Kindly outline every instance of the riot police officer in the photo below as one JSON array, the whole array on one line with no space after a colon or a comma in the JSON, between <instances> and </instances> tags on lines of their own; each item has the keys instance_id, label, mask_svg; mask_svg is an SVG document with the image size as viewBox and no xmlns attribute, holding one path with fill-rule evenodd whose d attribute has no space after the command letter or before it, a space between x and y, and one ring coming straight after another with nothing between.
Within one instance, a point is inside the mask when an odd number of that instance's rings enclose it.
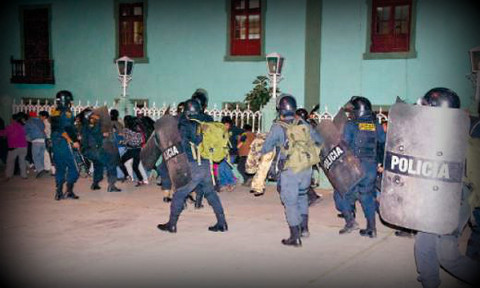
<instances>
[{"instance_id":1,"label":"riot police officer","mask_svg":"<svg viewBox=\"0 0 480 288\"><path fill-rule=\"evenodd\" d=\"M79 176L78 168L73 155L72 147L76 149L80 148L74 124L74 118L71 111L71 103L73 100L73 96L71 92L67 90L61 90L56 95L56 107L51 114L51 134L53 153L53 159L55 164L56 170L55 178L56 184L55 200L59 200L65 198L76 199L80 198L73 192L73 187ZM66 179L67 185L66 193L63 195L63 185Z\"/></svg>"},{"instance_id":2,"label":"riot police officer","mask_svg":"<svg viewBox=\"0 0 480 288\"><path fill-rule=\"evenodd\" d=\"M360 229L360 235L372 238L376 237L376 231L375 214L376 210L375 201L375 184L378 166L378 146L385 143L386 134L380 124L375 121L375 117L372 111L372 107L370 102L367 98L359 96L354 96L350 99L349 104L352 108L352 119L345 124L343 136L346 143L360 161L365 174L361 181L348 191L343 197L337 192L334 196L336 203L336 207L341 211L346 222L345 227L338 232L341 234L349 233L354 230L358 229L358 225L355 221L353 208L356 200L360 201L367 223L366 229Z\"/></svg>"},{"instance_id":3,"label":"riot police officer","mask_svg":"<svg viewBox=\"0 0 480 288\"><path fill-rule=\"evenodd\" d=\"M287 221L290 231L290 237L281 241L283 245L298 247L302 245L300 237L306 237L309 235L308 228L308 201L307 192L311 182L312 169L310 165L298 172L293 172L292 168L287 168L285 164L287 160L286 150L294 143L288 143L284 123L292 125L306 125L312 139L317 143L324 142L320 135L302 120L294 124L295 118L295 112L297 108L296 100L292 95L286 94L282 94L277 101L277 111L280 119L273 124L261 150L262 155L267 153L278 147L282 147L286 149L280 149L280 153L278 160L278 166L280 171L280 176L277 181L281 199L284 206Z\"/></svg>"},{"instance_id":4,"label":"riot police officer","mask_svg":"<svg viewBox=\"0 0 480 288\"><path fill-rule=\"evenodd\" d=\"M422 284L423 287L437 287L441 284L439 274L440 266L458 278L470 284L478 287L480 283L480 264L476 262L464 255L460 254L458 247L458 240L470 216L470 208L467 199L468 194L465 185L462 190L462 200L459 213L460 213L459 226L453 234L444 235L440 235L418 231L415 238L414 252L417 268L419 275L418 279ZM460 100L457 94L453 91L449 89L440 87L431 89L423 97L419 99L418 104L426 106L456 109L460 109Z\"/></svg>"},{"instance_id":5,"label":"riot police officer","mask_svg":"<svg viewBox=\"0 0 480 288\"><path fill-rule=\"evenodd\" d=\"M91 110L84 111L84 117L82 125L82 152L93 164L94 169L93 180L91 187L92 190L98 190L102 188L98 185L102 179L105 167L107 168L108 184L107 192L120 192L121 190L114 185L117 179L116 174L116 166L109 165L108 156L104 148L104 136L99 119L100 117Z\"/></svg>"},{"instance_id":6,"label":"riot police officer","mask_svg":"<svg viewBox=\"0 0 480 288\"><path fill-rule=\"evenodd\" d=\"M184 207L184 203L189 194L195 189L203 191L205 197L213 209L217 219L217 223L207 229L213 232L224 232L228 230L223 208L217 193L214 190L213 183L211 178L209 161L205 159L201 159L200 166L194 158L191 144L198 145L202 140L202 136L200 124L194 120L199 120L201 108L197 101L191 99L186 101L185 106L185 117L180 117L178 125L182 140L181 144L188 158L192 179L188 184L176 190L171 201L169 222L157 226L158 229L172 233L176 233L177 229L177 221Z\"/></svg>"},{"instance_id":7,"label":"riot police officer","mask_svg":"<svg viewBox=\"0 0 480 288\"><path fill-rule=\"evenodd\" d=\"M312 178L310 186L307 193L308 195L308 200L309 206L313 206L322 200L322 197L316 193L312 186L313 181L314 183L313 174L313 170L318 170L318 165L315 165L312 169ZM300 108L296 110L295 114L297 118L301 118L302 119L311 126L311 122L309 121L309 117L310 115L307 110L303 108Z\"/></svg>"},{"instance_id":8,"label":"riot police officer","mask_svg":"<svg viewBox=\"0 0 480 288\"><path fill-rule=\"evenodd\" d=\"M205 111L208 106L208 93L205 89L201 88L197 88L193 94L192 93L191 99L196 101L199 103L200 107L200 112L197 117L198 117L198 120L206 122L212 122L214 121L213 117L205 113ZM204 191L202 191L200 187L199 189L195 190L195 206L194 204L195 209L199 209L203 208L202 200L203 200L204 195Z\"/></svg>"}]
</instances>

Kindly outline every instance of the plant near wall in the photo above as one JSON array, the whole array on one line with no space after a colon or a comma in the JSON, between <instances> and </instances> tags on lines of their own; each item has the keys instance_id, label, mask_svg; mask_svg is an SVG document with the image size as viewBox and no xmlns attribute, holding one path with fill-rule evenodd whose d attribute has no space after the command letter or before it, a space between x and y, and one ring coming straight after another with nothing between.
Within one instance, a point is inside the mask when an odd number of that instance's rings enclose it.
<instances>
[{"instance_id":1,"label":"plant near wall","mask_svg":"<svg viewBox=\"0 0 480 288\"><path fill-rule=\"evenodd\" d=\"M253 89L247 93L244 102L249 105L252 111L257 111L261 109L265 105L268 103L272 95L272 89L269 85L269 78L265 76L257 76L255 80L251 84L255 85ZM277 95L279 95L279 90L277 87Z\"/></svg>"}]
</instances>

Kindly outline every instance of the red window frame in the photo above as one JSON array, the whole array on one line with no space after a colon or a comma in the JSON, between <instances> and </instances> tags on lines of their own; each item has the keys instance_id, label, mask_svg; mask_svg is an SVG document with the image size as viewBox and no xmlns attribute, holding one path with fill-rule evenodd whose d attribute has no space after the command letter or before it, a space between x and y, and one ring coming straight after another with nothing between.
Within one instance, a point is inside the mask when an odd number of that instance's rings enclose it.
<instances>
[{"instance_id":1,"label":"red window frame","mask_svg":"<svg viewBox=\"0 0 480 288\"><path fill-rule=\"evenodd\" d=\"M145 37L144 33L145 29L144 16L145 10L144 3L140 2L138 3L119 3L118 31L119 35L119 56L127 56L133 58L141 58L145 57L144 52L144 41ZM141 13L136 15L134 11L141 11Z\"/></svg>"},{"instance_id":2,"label":"red window frame","mask_svg":"<svg viewBox=\"0 0 480 288\"><path fill-rule=\"evenodd\" d=\"M395 52L408 52L410 49L410 42L412 15L412 0L373 0L372 11L371 41L370 52L376 53ZM404 16L404 18L399 18L396 16Z\"/></svg>"},{"instance_id":3,"label":"red window frame","mask_svg":"<svg viewBox=\"0 0 480 288\"><path fill-rule=\"evenodd\" d=\"M263 35L262 26L262 14L261 12L262 0L232 0L231 4L230 47L230 54L233 56L256 56L261 55L261 40ZM250 19L259 19L254 23L250 23ZM253 7L252 3L257 3L257 7ZM243 23L235 20L239 20L243 19Z\"/></svg>"}]
</instances>

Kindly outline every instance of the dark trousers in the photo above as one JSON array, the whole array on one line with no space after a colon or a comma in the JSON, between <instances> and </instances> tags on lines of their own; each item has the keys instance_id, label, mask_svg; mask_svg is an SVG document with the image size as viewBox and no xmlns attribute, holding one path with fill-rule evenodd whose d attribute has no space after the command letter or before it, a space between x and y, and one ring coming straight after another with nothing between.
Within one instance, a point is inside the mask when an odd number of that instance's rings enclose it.
<instances>
[{"instance_id":1,"label":"dark trousers","mask_svg":"<svg viewBox=\"0 0 480 288\"><path fill-rule=\"evenodd\" d=\"M190 162L189 165L190 165L192 178L190 183L176 190L173 196L170 209L170 221L176 221L180 215L184 207L184 203L188 195L195 189L203 191L205 197L215 213L218 223L221 225L225 224L225 220L224 211L218 195L214 189L209 165L208 161L202 161L200 166L195 162Z\"/></svg>"},{"instance_id":2,"label":"dark trousers","mask_svg":"<svg viewBox=\"0 0 480 288\"><path fill-rule=\"evenodd\" d=\"M238 161L237 168L242 177L244 181L245 182L246 182L253 177L251 176L253 175L246 173L246 168L247 156L240 156L238 159Z\"/></svg>"},{"instance_id":3,"label":"dark trousers","mask_svg":"<svg viewBox=\"0 0 480 288\"><path fill-rule=\"evenodd\" d=\"M161 179L162 187L163 190L171 190L172 188L172 184L168 172L169 174L168 169L166 164L165 161L161 160L163 161L157 166L157 173Z\"/></svg>"},{"instance_id":4,"label":"dark trousers","mask_svg":"<svg viewBox=\"0 0 480 288\"><path fill-rule=\"evenodd\" d=\"M115 157L110 154L100 150L92 149L93 150L88 150L84 153L87 158L93 163L94 170L93 177L93 182L98 184L103 179L103 175L106 167L107 172L107 176L109 185L115 184L117 177L116 164L115 166L111 158Z\"/></svg>"},{"instance_id":5,"label":"dark trousers","mask_svg":"<svg viewBox=\"0 0 480 288\"><path fill-rule=\"evenodd\" d=\"M140 154L141 148L128 148L124 154L121 157L120 165L119 166L125 176L125 178L128 174L127 170L124 164L128 161L128 160L133 158L133 163L132 168L137 177L139 181L143 181L143 177L139 169L140 161Z\"/></svg>"}]
</instances>

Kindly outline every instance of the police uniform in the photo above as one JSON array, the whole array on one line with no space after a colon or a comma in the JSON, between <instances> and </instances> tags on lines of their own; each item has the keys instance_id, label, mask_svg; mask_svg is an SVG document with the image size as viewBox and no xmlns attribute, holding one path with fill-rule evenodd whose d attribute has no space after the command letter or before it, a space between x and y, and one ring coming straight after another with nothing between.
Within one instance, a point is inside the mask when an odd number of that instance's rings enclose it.
<instances>
[{"instance_id":1,"label":"police uniform","mask_svg":"<svg viewBox=\"0 0 480 288\"><path fill-rule=\"evenodd\" d=\"M360 202L367 221L367 229L361 229L361 235L364 236L376 237L375 212L376 212L375 199L375 185L377 173L377 161L378 157L377 149L377 145L384 145L385 141L386 135L381 125L376 123L374 115L371 112L366 114L346 123L343 135L345 141L351 149L356 157L360 159L361 165L365 174L362 180L342 197L336 190L334 196L337 209L341 211L345 219L347 231L343 229L339 232L343 235L342 231L350 232L350 229L356 229L357 225L354 219L353 211L357 198Z\"/></svg>"},{"instance_id":2,"label":"police uniform","mask_svg":"<svg viewBox=\"0 0 480 288\"><path fill-rule=\"evenodd\" d=\"M55 176L56 186L55 200L59 200L65 197L67 198L78 199L78 197L73 192L73 187L79 176L78 168L75 161L71 146L71 142L77 142L77 136L74 124L74 118L68 104L71 99L70 99L52 111L51 116L51 134L53 155L53 159L56 170ZM57 93L57 99L62 98L66 94L72 99L70 92L61 91ZM65 195L63 195L63 184L67 181L67 190Z\"/></svg>"},{"instance_id":3,"label":"police uniform","mask_svg":"<svg viewBox=\"0 0 480 288\"><path fill-rule=\"evenodd\" d=\"M461 254L459 250L459 239L468 220L471 215L471 208L468 202L470 191L463 182L462 187L462 194L459 212L459 220L457 229L452 234L442 235L418 231L415 238L414 252L417 268L419 274L418 279L422 284L423 287L440 287L440 267L442 267L451 274L460 279L476 287L480 286L480 263L471 259L466 256ZM427 106L455 109L460 109L460 100L457 94L448 88L432 88L419 100L420 104Z\"/></svg>"},{"instance_id":4,"label":"police uniform","mask_svg":"<svg viewBox=\"0 0 480 288\"><path fill-rule=\"evenodd\" d=\"M191 144L198 145L202 140L202 134L197 132L200 131L197 122L191 121L185 117L181 117L179 121L179 129L181 136L183 150L186 152L189 163L192 179L188 184L176 190L173 196L170 208L170 216L168 222L157 226L160 230L167 231L173 233L177 231L176 225L179 217L184 207L185 200L193 190L202 191L209 204L211 205L217 219L217 223L209 228L210 231L217 232L223 232L228 230L223 208L217 193L215 192L211 176L209 161L203 158L199 166L192 153ZM189 99L185 104L187 112L190 107L195 115L189 115L189 118L202 121L204 120L199 113L200 108L198 102Z\"/></svg>"},{"instance_id":5,"label":"police uniform","mask_svg":"<svg viewBox=\"0 0 480 288\"><path fill-rule=\"evenodd\" d=\"M114 186L117 179L116 163L111 160L112 156L107 153L104 148L104 138L101 127L101 123L98 121L87 123L89 120L82 125L82 152L93 164L94 169L93 178L93 182L91 186L92 190L100 189L99 183L103 178L104 169L107 168L108 185L107 192L119 192L121 190Z\"/></svg>"},{"instance_id":6,"label":"police uniform","mask_svg":"<svg viewBox=\"0 0 480 288\"><path fill-rule=\"evenodd\" d=\"M284 169L283 166L286 161L286 156L281 149L278 156L280 175L279 182L277 186L280 191L280 197L284 206L286 219L290 229L290 238L281 240L284 245L295 246L301 246L300 234L304 231L303 236L307 236L308 228L308 199L307 192L311 182L312 168L310 167L297 173L293 172L290 168ZM279 122L275 122L272 126L266 138L260 153L265 154L273 150L277 147L284 147L288 146L285 129ZM277 105L277 110L279 110L281 117L280 121L290 124L295 121L294 113L296 109L296 102L292 95L282 95ZM322 143L324 139L314 130L309 128L311 138L317 143ZM300 120L305 126L306 122Z\"/></svg>"}]
</instances>

